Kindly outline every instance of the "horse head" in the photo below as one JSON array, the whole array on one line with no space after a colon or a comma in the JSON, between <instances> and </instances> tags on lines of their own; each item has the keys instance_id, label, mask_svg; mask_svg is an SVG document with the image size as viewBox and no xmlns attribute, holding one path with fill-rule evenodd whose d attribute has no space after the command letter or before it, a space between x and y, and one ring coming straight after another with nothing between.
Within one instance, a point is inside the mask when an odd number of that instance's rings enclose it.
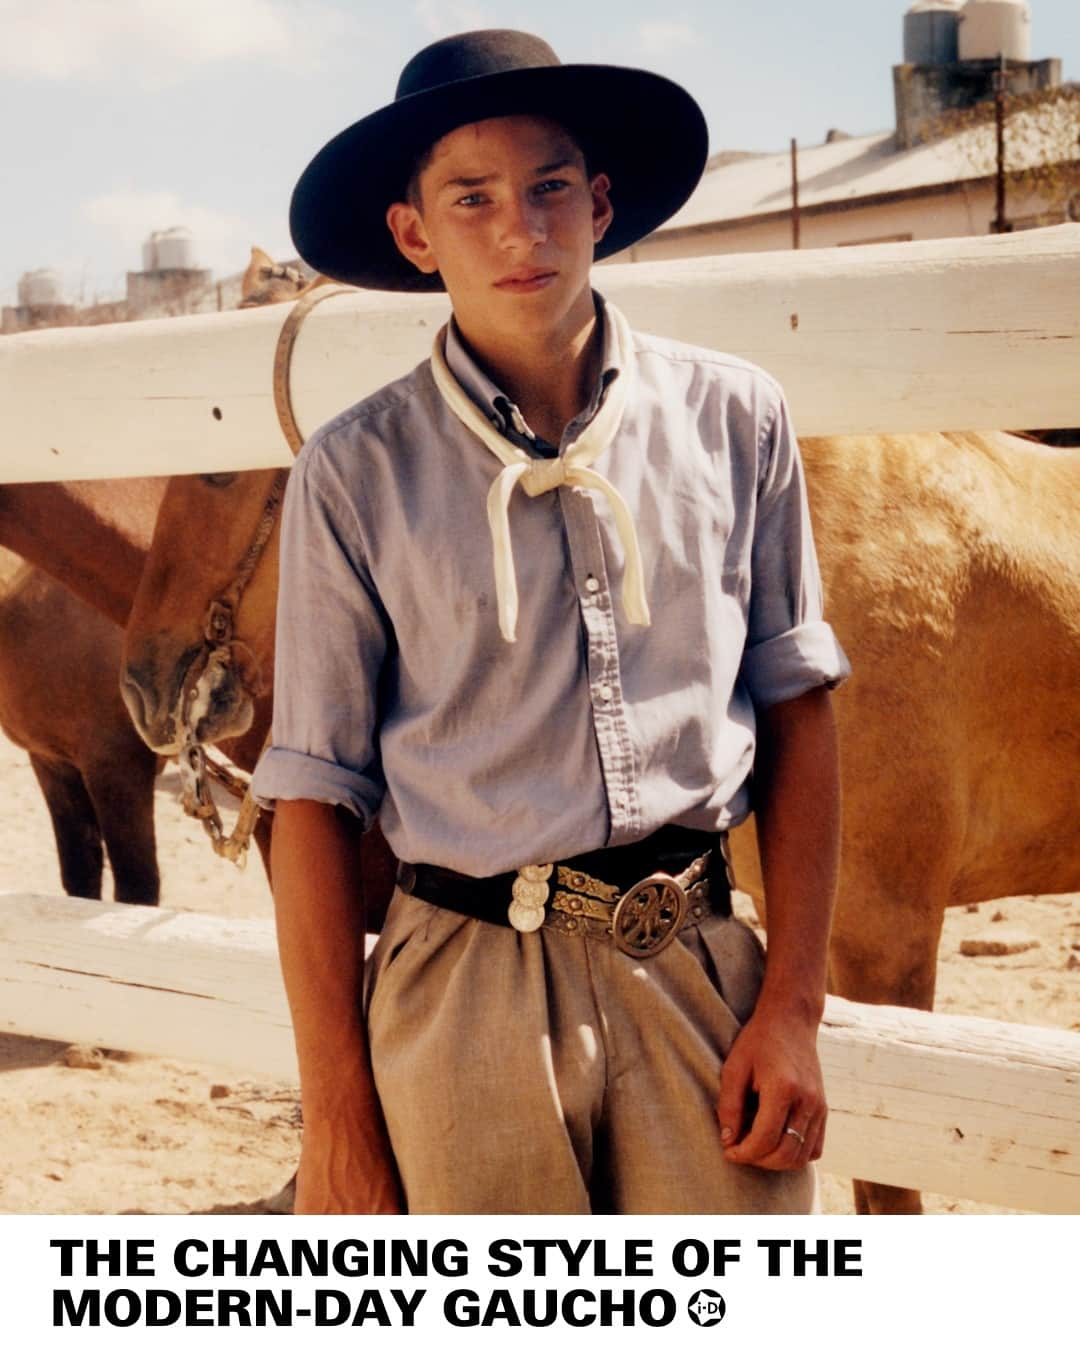
<instances>
[{"instance_id":1,"label":"horse head","mask_svg":"<svg viewBox=\"0 0 1080 1350\"><path fill-rule=\"evenodd\" d=\"M173 477L167 488L127 628L121 682L123 698L142 737L160 753L177 753L191 738L203 744L241 735L253 724L255 700L271 688L277 579L278 516L287 471L272 470Z\"/></svg>"},{"instance_id":2,"label":"horse head","mask_svg":"<svg viewBox=\"0 0 1080 1350\"><path fill-rule=\"evenodd\" d=\"M256 719L256 700L265 694L267 709L271 687L278 564L278 521L287 470L261 470L172 477L165 493L127 627L121 682L123 698L142 737L160 753L176 753L192 740L205 744L243 735ZM307 282L297 268L279 264L255 247L242 282L242 308L295 300L323 280Z\"/></svg>"}]
</instances>

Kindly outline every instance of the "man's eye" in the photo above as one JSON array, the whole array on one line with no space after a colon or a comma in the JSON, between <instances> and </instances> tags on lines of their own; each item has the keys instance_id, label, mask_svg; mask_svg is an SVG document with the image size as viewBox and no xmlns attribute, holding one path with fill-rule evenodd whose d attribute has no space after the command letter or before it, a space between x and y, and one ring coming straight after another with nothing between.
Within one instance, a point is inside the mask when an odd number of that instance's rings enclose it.
<instances>
[{"instance_id":1,"label":"man's eye","mask_svg":"<svg viewBox=\"0 0 1080 1350\"><path fill-rule=\"evenodd\" d=\"M568 187L569 185L566 180L556 179L544 180L536 185L536 191L545 194L559 191Z\"/></svg>"},{"instance_id":2,"label":"man's eye","mask_svg":"<svg viewBox=\"0 0 1080 1350\"><path fill-rule=\"evenodd\" d=\"M482 204L486 199L483 193L477 192L473 192L464 195L463 197L459 198L457 204L469 207Z\"/></svg>"}]
</instances>

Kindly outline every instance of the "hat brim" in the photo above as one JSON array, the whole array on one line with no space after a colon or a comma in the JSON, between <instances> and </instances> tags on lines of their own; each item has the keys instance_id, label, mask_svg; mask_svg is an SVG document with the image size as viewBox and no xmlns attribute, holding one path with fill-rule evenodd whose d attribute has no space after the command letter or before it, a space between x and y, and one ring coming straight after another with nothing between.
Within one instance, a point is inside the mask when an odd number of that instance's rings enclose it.
<instances>
[{"instance_id":1,"label":"hat brim","mask_svg":"<svg viewBox=\"0 0 1080 1350\"><path fill-rule=\"evenodd\" d=\"M594 253L597 259L612 255L653 231L684 204L701 176L708 155L707 128L699 106L680 85L648 71L601 65L561 65L513 70L455 82L397 100L344 130L321 149L301 175L290 204L290 230L299 254L314 269L347 284L384 290L428 291L444 289L440 276L420 274L398 251L384 219L388 205L405 197L407 181L418 158L437 140L458 126L498 116L529 114L550 117L567 128L583 148L591 173L604 172L611 178L612 224Z\"/></svg>"}]
</instances>

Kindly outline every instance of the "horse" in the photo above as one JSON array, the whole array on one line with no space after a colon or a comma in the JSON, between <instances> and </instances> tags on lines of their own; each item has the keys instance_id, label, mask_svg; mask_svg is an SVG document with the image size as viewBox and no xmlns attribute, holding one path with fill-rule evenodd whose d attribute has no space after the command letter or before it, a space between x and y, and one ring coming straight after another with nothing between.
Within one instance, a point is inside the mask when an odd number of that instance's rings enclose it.
<instances>
[{"instance_id":1,"label":"horse","mask_svg":"<svg viewBox=\"0 0 1080 1350\"><path fill-rule=\"evenodd\" d=\"M130 478L46 483L0 484L0 545L47 572L121 627L125 626L140 577L162 497L170 480L166 477L134 477ZM240 309L295 299L309 285L297 269L276 263L262 250L254 246L241 283Z\"/></svg>"},{"instance_id":2,"label":"horse","mask_svg":"<svg viewBox=\"0 0 1080 1350\"><path fill-rule=\"evenodd\" d=\"M107 849L117 901L154 905L159 901L160 881L155 851L153 792L159 760L136 733L118 692L122 630L54 579L9 554L0 555L0 727L12 742L26 750L49 811L57 846L62 882L66 893L99 900L102 892L103 854Z\"/></svg>"},{"instance_id":3,"label":"horse","mask_svg":"<svg viewBox=\"0 0 1080 1350\"><path fill-rule=\"evenodd\" d=\"M79 482L0 484L0 544L50 575L119 627L125 626L143 567L158 508L168 482L164 477Z\"/></svg>"},{"instance_id":4,"label":"horse","mask_svg":"<svg viewBox=\"0 0 1080 1350\"><path fill-rule=\"evenodd\" d=\"M114 870L117 898L158 898L159 883L153 858L153 774L147 768L158 760L135 733L119 696L121 631L128 618L168 479L159 476L126 479L0 485L0 544L40 570L15 574L5 565L6 583L0 604L0 685L0 725L14 743L27 750L53 820L66 892L100 898L103 835ZM241 283L241 308L292 300L309 285L297 269L279 264L255 247ZM252 768L262 741L228 743L221 748L243 767ZM106 751L125 769L123 791L105 767ZM269 872L269 834L264 822L254 836ZM146 793L136 804L131 797L137 786Z\"/></svg>"},{"instance_id":5,"label":"horse","mask_svg":"<svg viewBox=\"0 0 1080 1350\"><path fill-rule=\"evenodd\" d=\"M845 998L929 1009L933 1006L937 951L945 908L1020 893L1080 890L1080 753L1080 451L1047 448L1019 436L990 432L805 439L801 445L829 618L852 661L855 677L835 694L845 804L839 892L830 946L830 989ZM160 751L176 745L185 715L180 700L187 673L205 645L205 613L210 600L229 584L271 490L273 470L174 479L166 493L127 630L123 674L124 697L142 735ZM254 745L269 727L278 557L276 528L234 618L235 658L226 653L194 731L207 743L243 730ZM919 1212L918 1192L858 1181L855 1202L859 1212ZM736 879L764 906L752 819L732 833ZM372 849L384 880L366 878L367 894L386 896L393 864Z\"/></svg>"}]
</instances>

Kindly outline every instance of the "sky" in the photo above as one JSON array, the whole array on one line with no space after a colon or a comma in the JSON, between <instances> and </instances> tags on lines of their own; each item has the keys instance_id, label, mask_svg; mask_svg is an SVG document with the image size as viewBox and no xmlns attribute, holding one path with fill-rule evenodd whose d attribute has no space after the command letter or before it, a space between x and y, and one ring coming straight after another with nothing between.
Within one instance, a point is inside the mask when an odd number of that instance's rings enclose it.
<instances>
[{"instance_id":1,"label":"sky","mask_svg":"<svg viewBox=\"0 0 1080 1350\"><path fill-rule=\"evenodd\" d=\"M80 304L124 295L125 272L141 267L141 244L151 231L182 224L194 233L199 264L223 276L243 269L253 242L279 257L293 255L285 218L293 184L309 158L338 130L392 99L399 69L414 52L438 37L476 27L519 27L544 35L564 61L645 66L676 79L693 93L707 113L712 149L783 149L793 135L804 145L819 144L831 126L861 135L893 126L891 67L901 60L904 0L587 0L196 0L0 0L0 148L4 173L0 304L14 304L20 274L44 266L60 272L67 301ZM1032 0L1032 58L1061 57L1066 79L1080 79L1080 5L1077 0Z\"/></svg>"}]
</instances>

